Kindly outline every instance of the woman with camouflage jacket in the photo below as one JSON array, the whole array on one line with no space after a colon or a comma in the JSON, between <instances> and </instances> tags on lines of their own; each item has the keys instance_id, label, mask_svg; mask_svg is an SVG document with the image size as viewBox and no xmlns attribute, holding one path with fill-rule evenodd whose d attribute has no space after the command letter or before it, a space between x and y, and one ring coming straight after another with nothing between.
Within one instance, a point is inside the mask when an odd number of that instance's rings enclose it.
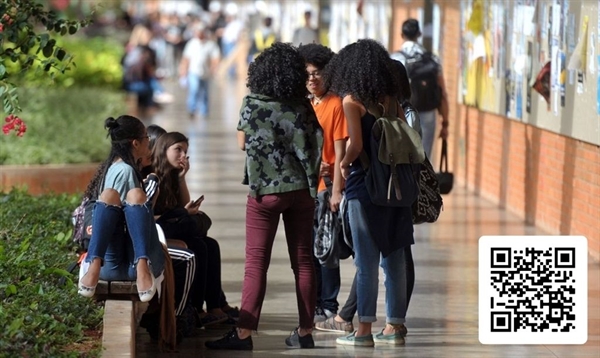
<instances>
[{"instance_id":1,"label":"woman with camouflage jacket","mask_svg":"<svg viewBox=\"0 0 600 358\"><path fill-rule=\"evenodd\" d=\"M303 58L295 48L288 44L276 43L256 58L249 68L247 85L252 93L243 99L238 128L238 142L241 149L246 151L244 184L249 185L246 216L246 262L240 315L237 327L219 340L205 343L208 348L219 349L252 350L253 346L251 332L257 329L266 289L268 266L280 216L283 216L290 259L296 282L296 291L299 315L299 325L285 341L288 346L298 348L311 348L315 346L312 338L313 316L316 301L315 278L312 250L312 230L323 139L323 133L310 103L306 96L307 73Z\"/></svg>"}]
</instances>

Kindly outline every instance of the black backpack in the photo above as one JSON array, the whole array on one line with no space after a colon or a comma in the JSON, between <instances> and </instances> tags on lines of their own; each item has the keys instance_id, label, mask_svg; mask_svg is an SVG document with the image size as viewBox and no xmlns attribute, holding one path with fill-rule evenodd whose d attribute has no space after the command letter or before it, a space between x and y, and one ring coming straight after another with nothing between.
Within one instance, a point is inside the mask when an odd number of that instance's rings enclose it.
<instances>
[{"instance_id":1,"label":"black backpack","mask_svg":"<svg viewBox=\"0 0 600 358\"><path fill-rule=\"evenodd\" d=\"M401 50L400 53L406 58L405 65L410 82L412 95L410 101L415 108L421 112L434 110L440 107L442 96L442 90L438 83L439 66L431 52L426 52L422 54L417 54L410 56Z\"/></svg>"}]
</instances>

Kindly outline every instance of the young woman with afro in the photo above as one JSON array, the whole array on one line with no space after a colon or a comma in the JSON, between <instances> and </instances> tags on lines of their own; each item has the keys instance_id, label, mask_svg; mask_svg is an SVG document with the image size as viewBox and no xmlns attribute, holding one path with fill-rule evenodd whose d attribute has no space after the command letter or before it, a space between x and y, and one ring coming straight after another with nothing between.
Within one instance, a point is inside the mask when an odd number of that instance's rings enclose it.
<instances>
[{"instance_id":1,"label":"young woman with afro","mask_svg":"<svg viewBox=\"0 0 600 358\"><path fill-rule=\"evenodd\" d=\"M257 329L267 284L267 272L278 224L281 216L284 220L286 241L296 284L296 292L299 317L299 325L285 341L287 346L297 348L314 348L314 342L312 337L313 317L316 302L315 281L312 248L312 230L323 139L322 130L307 96L306 83L308 78L304 60L296 48L288 44L277 43L263 52L249 65L247 85L251 93L243 99L238 126L238 144L246 153L246 160L243 183L249 186L246 214L246 254L245 271L239 320L236 327L219 340L206 342L209 349L253 350L251 332Z\"/></svg>"},{"instance_id":2,"label":"young woman with afro","mask_svg":"<svg viewBox=\"0 0 600 358\"><path fill-rule=\"evenodd\" d=\"M357 271L356 278L359 323L357 331L336 340L339 345L374 346L375 342L394 345L404 344L407 298L406 275L404 248L414 243L411 207L385 207L372 204L365 185L365 174L358 156L370 145L371 131L376 118L385 113L405 118L397 99L400 83L398 74L385 48L374 40L364 39L343 48L330 62L325 73L328 87L343 98L343 108L347 121L350 140L340 166L346 182L345 189ZM386 327L374 336L371 331L373 322L377 320L376 315L378 288L378 268L381 264L385 274L386 300Z\"/></svg>"}]
</instances>

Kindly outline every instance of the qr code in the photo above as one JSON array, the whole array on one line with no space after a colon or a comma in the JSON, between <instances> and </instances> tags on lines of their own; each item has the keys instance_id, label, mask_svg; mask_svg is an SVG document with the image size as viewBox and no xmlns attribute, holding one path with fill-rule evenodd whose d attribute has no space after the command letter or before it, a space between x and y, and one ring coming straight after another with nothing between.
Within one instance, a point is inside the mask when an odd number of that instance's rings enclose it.
<instances>
[{"instance_id":1,"label":"qr code","mask_svg":"<svg viewBox=\"0 0 600 358\"><path fill-rule=\"evenodd\" d=\"M588 296L587 283L587 238L580 236L484 236L479 239L479 339L482 344L584 344L587 340L587 302Z\"/></svg>"}]
</instances>

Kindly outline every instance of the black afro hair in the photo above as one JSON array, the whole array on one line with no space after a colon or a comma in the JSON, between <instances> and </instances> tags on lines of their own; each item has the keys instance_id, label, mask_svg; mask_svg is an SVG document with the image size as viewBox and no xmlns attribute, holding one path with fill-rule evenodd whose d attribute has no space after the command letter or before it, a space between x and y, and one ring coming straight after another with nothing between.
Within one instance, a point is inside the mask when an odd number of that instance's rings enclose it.
<instances>
[{"instance_id":1,"label":"black afro hair","mask_svg":"<svg viewBox=\"0 0 600 358\"><path fill-rule=\"evenodd\" d=\"M282 99L292 99L305 97L308 93L306 88L306 84L308 77L304 60L296 48L289 44L281 43L276 43L261 53L250 65L248 71L248 75L247 86L252 93L264 95L275 98Z\"/></svg>"},{"instance_id":2,"label":"black afro hair","mask_svg":"<svg viewBox=\"0 0 600 358\"><path fill-rule=\"evenodd\" d=\"M324 69L334 55L333 51L327 47L319 44L311 43L312 44L300 45L298 48L298 50L303 57L306 63L314 66L320 70Z\"/></svg>"},{"instance_id":3,"label":"black afro hair","mask_svg":"<svg viewBox=\"0 0 600 358\"><path fill-rule=\"evenodd\" d=\"M349 95L367 107L377 104L385 95L397 96L399 88L398 72L385 48L377 41L370 39L363 39L344 47L327 65L325 72L325 85L332 91L342 97Z\"/></svg>"}]
</instances>

